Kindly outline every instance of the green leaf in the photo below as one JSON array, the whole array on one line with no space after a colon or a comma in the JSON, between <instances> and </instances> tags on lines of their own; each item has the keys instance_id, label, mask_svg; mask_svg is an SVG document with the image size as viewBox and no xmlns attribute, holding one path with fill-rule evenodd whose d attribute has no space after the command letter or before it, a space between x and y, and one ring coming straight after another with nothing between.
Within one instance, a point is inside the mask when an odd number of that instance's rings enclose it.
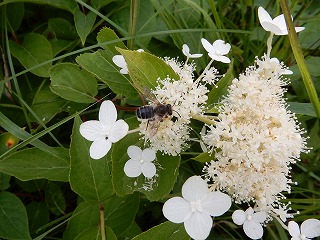
<instances>
[{"instance_id":1,"label":"green leaf","mask_svg":"<svg viewBox=\"0 0 320 240\"><path fill-rule=\"evenodd\" d=\"M64 156L64 158L55 156L41 150L37 148L29 148L16 152L0 161L0 171L11 175L21 180L25 181L33 179L40 179L42 178L54 181L68 181L69 166L69 162L68 149L62 148L55 148L54 151L60 151L60 154Z\"/></svg>"},{"instance_id":2,"label":"green leaf","mask_svg":"<svg viewBox=\"0 0 320 240\"><path fill-rule=\"evenodd\" d=\"M93 75L92 75L85 70L81 69L77 65L69 63L62 63L54 66L50 69L51 87L50 85L51 90L62 98L76 102L83 103L90 103L95 101L94 96L96 96L98 92L98 85L96 80Z\"/></svg>"},{"instance_id":3,"label":"green leaf","mask_svg":"<svg viewBox=\"0 0 320 240\"><path fill-rule=\"evenodd\" d=\"M90 239L101 240L101 233L100 228L94 227L90 227L80 233L75 239L76 240L86 240ZM106 239L111 240L117 240L117 238L115 234L113 232L111 228L107 227L106 228Z\"/></svg>"},{"instance_id":4,"label":"green leaf","mask_svg":"<svg viewBox=\"0 0 320 240\"><path fill-rule=\"evenodd\" d=\"M103 202L104 207L105 211L105 222L106 226L110 227L114 233L114 234L118 236L128 228L130 227L135 218L137 211L139 207L139 194L134 194L121 198L122 197L112 196L107 200ZM66 230L63 237L64 240L72 240L86 229L90 227L97 227L99 224L99 204L91 204L87 202L81 202L77 207L73 213L72 217L69 222Z\"/></svg>"},{"instance_id":5,"label":"green leaf","mask_svg":"<svg viewBox=\"0 0 320 240\"><path fill-rule=\"evenodd\" d=\"M229 68L223 77L218 81L216 85L218 87L213 87L213 89L209 92L208 97L207 104L209 108L209 111L207 112L217 112L217 111L214 107L215 104L219 102L220 99L221 101L222 96L226 94L227 92L227 88L234 78L233 71L233 61L232 61Z\"/></svg>"},{"instance_id":6,"label":"green leaf","mask_svg":"<svg viewBox=\"0 0 320 240\"><path fill-rule=\"evenodd\" d=\"M300 114L315 117L317 117L315 111L315 110L312 104L310 103L291 102L290 102L288 102L288 109L296 114Z\"/></svg>"},{"instance_id":7,"label":"green leaf","mask_svg":"<svg viewBox=\"0 0 320 240\"><path fill-rule=\"evenodd\" d=\"M10 50L13 56L17 58L23 66L27 69L36 66L41 63L51 60L53 57L52 48L49 42L43 35L35 33L28 33L24 38L22 46L10 40ZM41 77L49 77L49 70L53 64L49 63L31 70L32 73Z\"/></svg>"},{"instance_id":8,"label":"green leaf","mask_svg":"<svg viewBox=\"0 0 320 240\"><path fill-rule=\"evenodd\" d=\"M92 12L91 11L86 14L85 14L78 8L76 8L74 12L74 18L75 26L82 43L82 45L84 45L87 37L91 31L93 26L96 19L96 14Z\"/></svg>"},{"instance_id":9,"label":"green leaf","mask_svg":"<svg viewBox=\"0 0 320 240\"><path fill-rule=\"evenodd\" d=\"M214 156L211 156L213 155L207 152L204 152L200 154L193 158L195 160L202 163L209 162L214 159Z\"/></svg>"},{"instance_id":10,"label":"green leaf","mask_svg":"<svg viewBox=\"0 0 320 240\"><path fill-rule=\"evenodd\" d=\"M112 62L112 58L114 55L110 50L106 49L107 50L99 50L93 53L86 53L81 55L76 58L78 64L89 72L95 75L99 79L103 82L107 84L114 93L121 94L128 97L133 97L137 95L136 90L132 86L126 76L120 73L120 69Z\"/></svg>"},{"instance_id":11,"label":"green leaf","mask_svg":"<svg viewBox=\"0 0 320 240\"><path fill-rule=\"evenodd\" d=\"M0 228L0 237L12 240L18 239L21 240L27 239L31 239L28 228L28 221L26 211L24 206L20 199L13 194L8 192L0 192L0 223L1 221Z\"/></svg>"},{"instance_id":12,"label":"green leaf","mask_svg":"<svg viewBox=\"0 0 320 240\"><path fill-rule=\"evenodd\" d=\"M73 10L78 7L76 1L72 0L23 0L23 2L27 2L37 4L43 4L52 6L58 8L64 9L69 11L71 12L75 11ZM4 0L4 1L0 3L0 6L10 3L18 2L22 2L22 0Z\"/></svg>"},{"instance_id":13,"label":"green leaf","mask_svg":"<svg viewBox=\"0 0 320 240\"><path fill-rule=\"evenodd\" d=\"M78 194L88 202L93 203L100 202L113 194L113 187L108 164L107 157L97 160L91 159L89 155L89 150L91 143L85 139L80 135L79 128L82 122L79 117L76 117L74 123L71 139L70 151L71 159L70 182L71 188Z\"/></svg>"},{"instance_id":14,"label":"green leaf","mask_svg":"<svg viewBox=\"0 0 320 240\"><path fill-rule=\"evenodd\" d=\"M66 201L60 187L56 184L52 182L48 182L48 186L47 184L45 195L47 204L50 211L52 213L58 216L64 214L65 214L66 206Z\"/></svg>"},{"instance_id":15,"label":"green leaf","mask_svg":"<svg viewBox=\"0 0 320 240\"><path fill-rule=\"evenodd\" d=\"M113 30L109 28L104 28L100 30L97 36L97 39L98 43L104 43L107 45L103 46L101 46L105 49L109 49L112 54L115 55L116 55L120 53L116 50L116 46L117 47L124 49L126 48L125 44L121 41L119 39L119 38ZM119 41L117 41L118 39Z\"/></svg>"},{"instance_id":16,"label":"green leaf","mask_svg":"<svg viewBox=\"0 0 320 240\"><path fill-rule=\"evenodd\" d=\"M178 156L172 157L174 156L165 155L161 153L157 153L157 161L159 166L157 166L157 171L158 177L156 177L156 184L153 184L152 189L154 190L144 190L144 186L148 185L145 178L141 175L137 178L130 178L126 176L123 169L125 164L129 159L129 157L127 154L127 148L131 145L135 145L141 147L143 150L144 140L139 140L140 136L138 133L134 133L127 136L114 145L111 158L112 158L112 175L114 188L118 195L122 196L126 194L129 194L135 191L139 191L144 193L150 201L156 201L161 199L165 197L172 189L176 180L178 173L178 169L180 161L180 157Z\"/></svg>"},{"instance_id":17,"label":"green leaf","mask_svg":"<svg viewBox=\"0 0 320 240\"><path fill-rule=\"evenodd\" d=\"M170 240L178 240L176 239L183 240L189 240L190 238L186 232L184 228L183 224L177 224L169 222L166 222L154 227L147 231L140 234L132 239L133 240L159 240L163 239Z\"/></svg>"},{"instance_id":18,"label":"green leaf","mask_svg":"<svg viewBox=\"0 0 320 240\"><path fill-rule=\"evenodd\" d=\"M12 134L8 132L6 132L0 135L0 154L4 153L5 152L13 147L18 144L20 139L15 136Z\"/></svg>"},{"instance_id":19,"label":"green leaf","mask_svg":"<svg viewBox=\"0 0 320 240\"><path fill-rule=\"evenodd\" d=\"M26 207L28 217L30 233L32 234L36 232L39 228L43 226L49 222L49 211L45 202L38 202L34 201L29 204Z\"/></svg>"},{"instance_id":20,"label":"green leaf","mask_svg":"<svg viewBox=\"0 0 320 240\"><path fill-rule=\"evenodd\" d=\"M1 173L0 174L0 190L5 190L9 188L10 186L10 182L11 176L7 174Z\"/></svg>"},{"instance_id":21,"label":"green leaf","mask_svg":"<svg viewBox=\"0 0 320 240\"><path fill-rule=\"evenodd\" d=\"M6 18L4 18L7 22L8 20L9 28L10 33L11 31L16 32L19 28L22 22L24 15L24 4L22 3L12 3L14 4L9 4L6 9ZM1 24L1 26L4 26L4 24ZM2 22L2 20L1 18L0 22Z\"/></svg>"},{"instance_id":22,"label":"green leaf","mask_svg":"<svg viewBox=\"0 0 320 240\"><path fill-rule=\"evenodd\" d=\"M179 79L178 75L174 72L172 68L161 59L151 54L145 52L141 52L133 51L117 48L117 49L124 57L128 67L130 77L131 77L132 84L140 93L145 94L148 90L153 89L158 85L157 82L158 79L164 79L168 77L172 79Z\"/></svg>"},{"instance_id":23,"label":"green leaf","mask_svg":"<svg viewBox=\"0 0 320 240\"><path fill-rule=\"evenodd\" d=\"M48 25L47 34L49 34L53 35L53 37L58 39L73 40L77 39L78 37L75 27L68 21L62 18L50 18L48 21Z\"/></svg>"}]
</instances>

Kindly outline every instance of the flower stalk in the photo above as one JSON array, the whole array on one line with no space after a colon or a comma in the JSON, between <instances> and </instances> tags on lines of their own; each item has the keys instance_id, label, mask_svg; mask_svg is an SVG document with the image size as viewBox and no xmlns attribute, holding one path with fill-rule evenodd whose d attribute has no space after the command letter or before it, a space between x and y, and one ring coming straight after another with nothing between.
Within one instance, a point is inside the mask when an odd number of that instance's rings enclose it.
<instances>
[{"instance_id":1,"label":"flower stalk","mask_svg":"<svg viewBox=\"0 0 320 240\"><path fill-rule=\"evenodd\" d=\"M320 104L318 96L313 83L309 72L303 55L294 26L292 20L290 12L287 1L285 0L280 0L280 4L285 18L288 30L288 34L293 53L295 57L298 66L301 73L301 75L309 97L315 109L316 114L318 119L319 117L320 119Z\"/></svg>"},{"instance_id":2,"label":"flower stalk","mask_svg":"<svg viewBox=\"0 0 320 240\"><path fill-rule=\"evenodd\" d=\"M103 203L100 203L99 207L100 215L100 224L101 238L102 240L106 240L105 225L104 209Z\"/></svg>"}]
</instances>

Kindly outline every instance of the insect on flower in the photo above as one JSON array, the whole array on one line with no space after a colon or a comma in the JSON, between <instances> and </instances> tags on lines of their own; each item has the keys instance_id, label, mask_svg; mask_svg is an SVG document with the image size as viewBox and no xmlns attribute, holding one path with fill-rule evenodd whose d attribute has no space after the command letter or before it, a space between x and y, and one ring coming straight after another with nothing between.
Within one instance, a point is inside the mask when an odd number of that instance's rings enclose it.
<instances>
[{"instance_id":1,"label":"insect on flower","mask_svg":"<svg viewBox=\"0 0 320 240\"><path fill-rule=\"evenodd\" d=\"M165 118L172 115L172 108L171 104L162 104L159 102L154 105L146 105L139 107L136 111L136 116L140 119L148 119L147 128L148 126L150 121L154 121L161 122Z\"/></svg>"}]
</instances>

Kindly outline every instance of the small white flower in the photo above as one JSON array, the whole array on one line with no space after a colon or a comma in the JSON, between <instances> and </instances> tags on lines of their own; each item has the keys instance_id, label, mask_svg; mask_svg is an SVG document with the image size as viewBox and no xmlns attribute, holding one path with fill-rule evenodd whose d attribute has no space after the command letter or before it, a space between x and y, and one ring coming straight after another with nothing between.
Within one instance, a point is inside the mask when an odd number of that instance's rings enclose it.
<instances>
[{"instance_id":1,"label":"small white flower","mask_svg":"<svg viewBox=\"0 0 320 240\"><path fill-rule=\"evenodd\" d=\"M226 43L222 40L216 40L213 44L209 43L206 39L202 38L201 41L203 46L208 53L209 56L214 60L219 61L225 63L229 63L231 62L229 58L225 56L224 55L228 54L231 48L231 45L228 43Z\"/></svg>"},{"instance_id":2,"label":"small white flower","mask_svg":"<svg viewBox=\"0 0 320 240\"><path fill-rule=\"evenodd\" d=\"M112 60L117 66L121 68L120 71L120 73L124 74L128 74L128 70L127 65L123 56L121 55L116 55L114 56L113 56Z\"/></svg>"},{"instance_id":3,"label":"small white flower","mask_svg":"<svg viewBox=\"0 0 320 240\"><path fill-rule=\"evenodd\" d=\"M266 220L267 216L268 215L264 212L257 212L255 213L253 209L250 206L245 212L242 210L236 210L232 215L233 222L238 225L243 225L243 229L246 235L252 239L258 239L262 237L263 235L263 228L261 224L262 223Z\"/></svg>"},{"instance_id":4,"label":"small white flower","mask_svg":"<svg viewBox=\"0 0 320 240\"><path fill-rule=\"evenodd\" d=\"M291 236L292 237L291 240L305 240L314 238L320 236L320 221L316 219L306 219L301 225L301 231L298 224L294 221L290 221L288 224L288 229L289 233Z\"/></svg>"},{"instance_id":5,"label":"small white flower","mask_svg":"<svg viewBox=\"0 0 320 240\"><path fill-rule=\"evenodd\" d=\"M111 100L102 102L99 112L99 120L92 120L85 122L80 125L80 134L86 139L93 142L90 148L90 157L94 159L99 159L106 155L110 149L112 144L118 141L123 138L127 134L129 127L127 123L123 120L117 120L117 112L115 107Z\"/></svg>"},{"instance_id":6,"label":"small white flower","mask_svg":"<svg viewBox=\"0 0 320 240\"><path fill-rule=\"evenodd\" d=\"M147 148L143 150L136 146L129 146L127 150L127 153L130 158L125 164L124 169L125 174L129 177L137 177L142 173L145 177L150 178L152 178L156 173L156 168L154 164L152 162L156 157L155 151L153 149Z\"/></svg>"},{"instance_id":7,"label":"small white flower","mask_svg":"<svg viewBox=\"0 0 320 240\"><path fill-rule=\"evenodd\" d=\"M208 238L213 222L211 216L219 216L225 213L231 207L231 198L227 195L218 191L214 192L210 192L206 182L200 176L191 176L182 186L182 197L174 197L166 201L163 207L163 215L170 221L176 223L183 223L186 230L190 237L200 240Z\"/></svg>"},{"instance_id":8,"label":"small white flower","mask_svg":"<svg viewBox=\"0 0 320 240\"><path fill-rule=\"evenodd\" d=\"M272 19L268 12L262 7L259 7L258 10L258 15L261 26L267 31L269 31L275 34L276 35L287 35L288 33L285 20L284 15L282 14ZM295 27L295 31L298 32L304 30L304 27Z\"/></svg>"},{"instance_id":9,"label":"small white flower","mask_svg":"<svg viewBox=\"0 0 320 240\"><path fill-rule=\"evenodd\" d=\"M190 54L190 50L187 44L183 44L182 49L183 54L189 59L190 58L198 58L202 56L204 54Z\"/></svg>"},{"instance_id":10,"label":"small white flower","mask_svg":"<svg viewBox=\"0 0 320 240\"><path fill-rule=\"evenodd\" d=\"M124 74L128 74L128 70L127 65L123 56L121 55L116 55L114 56L113 56L112 60L117 66L121 68L120 71L120 73ZM140 52L144 52L144 50L143 49L139 49L136 51Z\"/></svg>"}]
</instances>

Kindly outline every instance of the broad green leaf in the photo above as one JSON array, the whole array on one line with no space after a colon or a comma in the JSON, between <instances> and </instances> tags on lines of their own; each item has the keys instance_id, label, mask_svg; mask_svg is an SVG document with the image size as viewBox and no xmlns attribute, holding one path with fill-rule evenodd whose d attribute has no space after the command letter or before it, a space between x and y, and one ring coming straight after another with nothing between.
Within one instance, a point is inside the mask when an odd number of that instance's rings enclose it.
<instances>
[{"instance_id":1,"label":"broad green leaf","mask_svg":"<svg viewBox=\"0 0 320 240\"><path fill-rule=\"evenodd\" d=\"M105 225L111 228L114 234L118 236L128 228L130 227L135 218L137 211L139 207L139 194L133 194L125 197L121 197L113 196L104 201L103 203L105 211ZM69 222L66 230L63 237L64 240L72 240L86 229L90 227L97 227L99 224L99 204L90 204L87 202L81 202L78 206L73 213L73 215Z\"/></svg>"},{"instance_id":2,"label":"broad green leaf","mask_svg":"<svg viewBox=\"0 0 320 240\"><path fill-rule=\"evenodd\" d=\"M62 63L54 66L50 69L50 73L51 83L50 87L52 91L61 97L68 100L81 103L90 103L95 101L94 97L95 97L98 92L98 85L96 80L93 75L78 66L74 64L68 63Z\"/></svg>"},{"instance_id":3,"label":"broad green leaf","mask_svg":"<svg viewBox=\"0 0 320 240\"><path fill-rule=\"evenodd\" d=\"M10 40L10 50L13 56L17 58L23 66L27 69L36 66L41 63L51 60L53 57L52 48L49 42L43 35L35 33L28 33L24 38L22 46ZM49 70L53 64L49 63L31 70L32 73L41 77L49 77Z\"/></svg>"},{"instance_id":4,"label":"broad green leaf","mask_svg":"<svg viewBox=\"0 0 320 240\"><path fill-rule=\"evenodd\" d=\"M216 84L217 87L213 87L211 91L209 92L208 97L207 104L209 108L209 111L207 112L217 112L217 111L214 107L214 105L220 101L223 95L227 93L227 89L229 85L234 78L233 71L233 61L232 61L229 68L225 74Z\"/></svg>"},{"instance_id":5,"label":"broad green leaf","mask_svg":"<svg viewBox=\"0 0 320 240\"><path fill-rule=\"evenodd\" d=\"M0 237L12 240L18 239L20 240L31 239L28 228L28 222L26 210L23 204L18 197L11 193L7 192L0 192L0 223L1 221L0 228Z\"/></svg>"},{"instance_id":6,"label":"broad green leaf","mask_svg":"<svg viewBox=\"0 0 320 240\"><path fill-rule=\"evenodd\" d=\"M101 232L100 228L96 227L89 227L78 235L75 239L76 240L89 240L87 239L94 240L101 240ZM106 230L106 239L111 240L117 240L117 238L113 232L111 228L107 227L106 226L105 232Z\"/></svg>"},{"instance_id":7,"label":"broad green leaf","mask_svg":"<svg viewBox=\"0 0 320 240\"><path fill-rule=\"evenodd\" d=\"M117 47L124 49L126 48L125 44L121 41L117 41L119 38L113 30L109 28L104 28L100 30L97 36L97 39L98 43L106 43L106 45L105 46L101 46L105 49L109 49L112 54L114 55L118 55L120 53L116 50L116 46ZM111 42L113 43L108 43Z\"/></svg>"},{"instance_id":8,"label":"broad green leaf","mask_svg":"<svg viewBox=\"0 0 320 240\"><path fill-rule=\"evenodd\" d=\"M174 72L172 68L161 59L151 54L145 52L141 52L133 51L117 48L117 49L124 57L128 67L130 77L131 77L132 84L140 93L145 94L148 90L153 89L158 85L157 82L158 79L164 79L168 77L175 79L179 79L178 75Z\"/></svg>"},{"instance_id":9,"label":"broad green leaf","mask_svg":"<svg viewBox=\"0 0 320 240\"><path fill-rule=\"evenodd\" d=\"M87 37L91 31L93 26L96 19L96 14L92 12L91 11L86 14L84 14L78 7L74 12L74 20L76 29L83 45L84 45Z\"/></svg>"},{"instance_id":10,"label":"broad green leaf","mask_svg":"<svg viewBox=\"0 0 320 240\"><path fill-rule=\"evenodd\" d=\"M40 202L34 201L29 204L26 207L28 217L30 233L32 234L36 232L39 228L43 226L49 222L49 211L45 202Z\"/></svg>"},{"instance_id":11,"label":"broad green leaf","mask_svg":"<svg viewBox=\"0 0 320 240\"><path fill-rule=\"evenodd\" d=\"M48 21L48 23L47 34L51 34L54 38L58 39L73 40L77 38L78 38L78 36L75 28L70 22L65 19L61 18L50 18Z\"/></svg>"},{"instance_id":12,"label":"broad green leaf","mask_svg":"<svg viewBox=\"0 0 320 240\"><path fill-rule=\"evenodd\" d=\"M186 232L183 224L177 224L170 222L166 222L154 227L147 231L140 234L132 239L133 240L160 240L164 239L169 240L189 240L190 238Z\"/></svg>"},{"instance_id":13,"label":"broad green leaf","mask_svg":"<svg viewBox=\"0 0 320 240\"><path fill-rule=\"evenodd\" d=\"M127 149L130 145L134 145L138 146L143 149L144 142L143 140L139 140L140 136L137 132L129 135L114 145L111 158L112 158L112 175L114 188L118 195L123 196L121 195L129 194L135 191L139 191L144 193L150 201L154 201L159 200L165 197L172 189L176 180L178 173L178 169L180 161L180 156L172 157L174 156L165 155L161 153L157 153L157 173L158 175L155 179L155 183L151 187L147 187L148 190L144 190L144 187L148 186L147 180L141 175L136 178L130 178L126 176L123 169L125 164L129 159L129 157L127 154Z\"/></svg>"},{"instance_id":14,"label":"broad green leaf","mask_svg":"<svg viewBox=\"0 0 320 240\"><path fill-rule=\"evenodd\" d=\"M129 97L133 97L137 95L136 90L132 86L126 76L120 73L120 69L112 62L112 58L114 55L110 50L106 49L107 50L99 50L93 53L86 53L81 55L76 58L77 63L86 70L94 75L103 82L107 84L113 92Z\"/></svg>"},{"instance_id":15,"label":"broad green leaf","mask_svg":"<svg viewBox=\"0 0 320 240\"><path fill-rule=\"evenodd\" d=\"M50 211L52 213L58 216L64 214L65 214L66 206L66 201L62 192L60 186L52 182L48 182L48 184L46 188L45 196L48 208Z\"/></svg>"},{"instance_id":16,"label":"broad green leaf","mask_svg":"<svg viewBox=\"0 0 320 240\"><path fill-rule=\"evenodd\" d=\"M10 186L10 182L11 176L7 174L1 173L0 174L0 190L3 190L1 191L8 189Z\"/></svg>"},{"instance_id":17,"label":"broad green leaf","mask_svg":"<svg viewBox=\"0 0 320 240\"><path fill-rule=\"evenodd\" d=\"M62 148L55 148L55 151L60 151L60 154L65 157L59 157L52 155L37 148L29 148L22 150L18 151L0 161L0 171L11 175L21 180L25 181L33 179L40 179L42 178L54 181L68 181L69 166L69 162L68 149Z\"/></svg>"},{"instance_id":18,"label":"broad green leaf","mask_svg":"<svg viewBox=\"0 0 320 240\"><path fill-rule=\"evenodd\" d=\"M288 109L296 114L300 114L315 117L317 117L313 106L311 103L307 103L293 102L288 102Z\"/></svg>"},{"instance_id":19,"label":"broad green leaf","mask_svg":"<svg viewBox=\"0 0 320 240\"><path fill-rule=\"evenodd\" d=\"M39 193L40 191L45 190L46 186L48 182L48 180L44 179L31 180L27 181L22 181L18 179L15 179L15 181L24 192L35 193L35 192Z\"/></svg>"},{"instance_id":20,"label":"broad green leaf","mask_svg":"<svg viewBox=\"0 0 320 240\"><path fill-rule=\"evenodd\" d=\"M0 3L0 6L10 3L19 2L27 2L37 4L43 4L52 6L58 8L64 9L69 11L71 12L75 11L73 10L78 7L76 1L72 0L4 0L4 1Z\"/></svg>"},{"instance_id":21,"label":"broad green leaf","mask_svg":"<svg viewBox=\"0 0 320 240\"><path fill-rule=\"evenodd\" d=\"M95 203L100 202L113 194L113 187L108 164L107 157L97 160L91 159L89 155L89 150L91 143L82 137L79 131L79 127L82 122L79 117L75 117L74 125L72 132L70 150L71 159L70 182L71 188L78 194L87 201L91 203Z\"/></svg>"},{"instance_id":22,"label":"broad green leaf","mask_svg":"<svg viewBox=\"0 0 320 240\"><path fill-rule=\"evenodd\" d=\"M6 18L3 18L0 21L1 22L5 19L8 23L9 26L8 29L11 33L11 31L16 32L19 28L23 19L24 15L24 4L22 3L11 3L13 4L9 4L6 9ZM1 24L1 27L5 25L3 24Z\"/></svg>"}]
</instances>

